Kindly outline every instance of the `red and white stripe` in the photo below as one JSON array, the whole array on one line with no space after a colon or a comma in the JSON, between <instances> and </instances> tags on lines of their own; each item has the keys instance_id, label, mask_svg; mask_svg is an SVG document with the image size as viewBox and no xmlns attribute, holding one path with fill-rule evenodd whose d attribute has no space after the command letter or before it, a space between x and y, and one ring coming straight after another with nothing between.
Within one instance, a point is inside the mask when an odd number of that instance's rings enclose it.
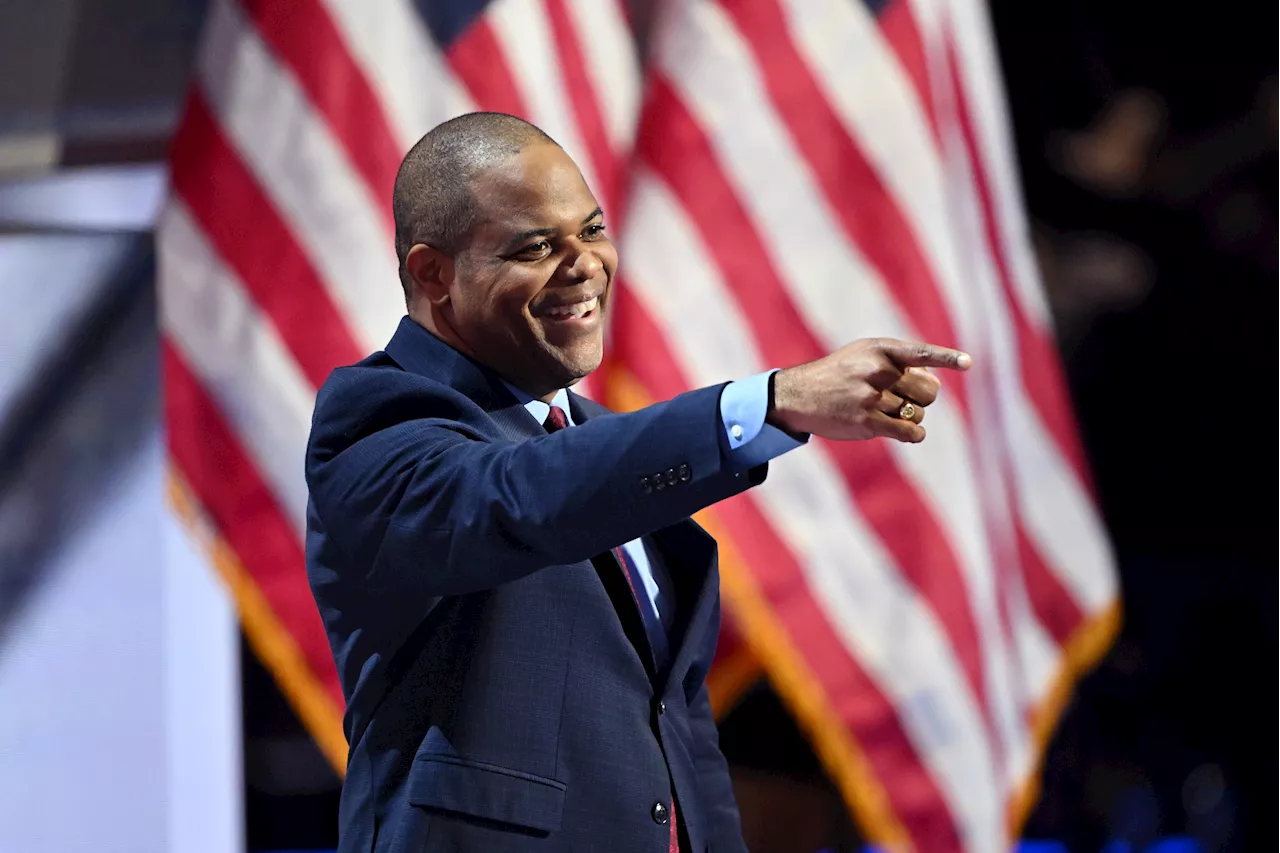
<instances>
[{"instance_id":1,"label":"red and white stripe","mask_svg":"<svg viewBox=\"0 0 1280 853\"><path fill-rule=\"evenodd\" d=\"M851 0L677 0L661 7L642 67L622 0L497 0L446 52L437 47L409 0L214 0L187 111L173 148L173 199L158 232L172 461L294 639L317 684L341 699L301 568L305 495L301 463L315 390L329 371L383 345L403 313L388 204L401 154L434 124L474 108L512 112L539 124L574 156L608 214L624 259L610 335L611 357L655 397L816 357L854 338L884 334L961 346L976 357L973 372L949 379L922 446L819 442L776 463L765 486L714 511L825 704L826 716L853 736L872 775L883 821L870 829L924 851L1005 849L1012 803L1036 764L1035 717L1058 680L1070 638L1111 607L1117 593L1112 563L1071 419L1022 209L989 26L976 0L895 0L877 16Z\"/></svg>"}]
</instances>

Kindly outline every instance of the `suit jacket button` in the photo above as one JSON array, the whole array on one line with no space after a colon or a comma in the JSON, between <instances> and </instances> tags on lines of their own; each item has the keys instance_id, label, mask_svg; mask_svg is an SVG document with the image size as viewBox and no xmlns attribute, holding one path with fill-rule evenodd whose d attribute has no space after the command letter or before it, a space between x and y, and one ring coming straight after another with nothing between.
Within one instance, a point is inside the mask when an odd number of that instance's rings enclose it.
<instances>
[{"instance_id":1,"label":"suit jacket button","mask_svg":"<svg viewBox=\"0 0 1280 853\"><path fill-rule=\"evenodd\" d=\"M658 802L653 805L651 812L651 816L655 823L664 825L668 823L669 819L669 811L667 806L663 802Z\"/></svg>"},{"instance_id":2,"label":"suit jacket button","mask_svg":"<svg viewBox=\"0 0 1280 853\"><path fill-rule=\"evenodd\" d=\"M653 487L649 477L642 477L640 482L642 489L645 494L649 494L653 491Z\"/></svg>"},{"instance_id":3,"label":"suit jacket button","mask_svg":"<svg viewBox=\"0 0 1280 853\"><path fill-rule=\"evenodd\" d=\"M666 481L668 485L676 485L679 481L679 477L676 468L670 468L666 473Z\"/></svg>"},{"instance_id":4,"label":"suit jacket button","mask_svg":"<svg viewBox=\"0 0 1280 853\"><path fill-rule=\"evenodd\" d=\"M666 711L666 706L665 701L660 700L657 704L657 711L658 715L664 715Z\"/></svg>"},{"instance_id":5,"label":"suit jacket button","mask_svg":"<svg viewBox=\"0 0 1280 853\"><path fill-rule=\"evenodd\" d=\"M663 473L659 472L650 476L650 481L654 489L660 491L666 487L666 483Z\"/></svg>"},{"instance_id":6,"label":"suit jacket button","mask_svg":"<svg viewBox=\"0 0 1280 853\"><path fill-rule=\"evenodd\" d=\"M689 464L681 464L677 469L678 476L681 482L688 482L691 478L691 470Z\"/></svg>"}]
</instances>

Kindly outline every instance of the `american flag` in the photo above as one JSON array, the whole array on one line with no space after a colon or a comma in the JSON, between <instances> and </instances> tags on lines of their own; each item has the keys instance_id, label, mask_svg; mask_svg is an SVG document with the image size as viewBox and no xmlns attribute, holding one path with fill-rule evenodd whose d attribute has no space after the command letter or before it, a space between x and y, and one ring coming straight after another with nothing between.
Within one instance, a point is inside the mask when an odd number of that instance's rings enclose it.
<instances>
[{"instance_id":1,"label":"american flag","mask_svg":"<svg viewBox=\"0 0 1280 853\"><path fill-rule=\"evenodd\" d=\"M891 847L929 851L1003 851L1035 798L1040 756L1074 680L1108 646L1120 618L1113 564L1071 415L1027 232L990 27L979 0L674 0L653 4L603 0L212 0L186 113L172 148L172 198L158 230L172 503L201 537L236 596L247 633L336 767L345 762L340 689L303 570L303 454L315 392L330 370L382 347L404 311L393 248L389 196L401 153L439 121L477 108L518 114L543 128L575 157L606 213L623 259L605 363L586 391L621 409L699 386L813 359L859 336L894 336L965 348L976 362L930 410L925 444L816 442L776 463L765 486L699 516L721 543L724 599L734 630L715 674L722 698L761 667L784 697L867 834Z\"/></svg>"}]
</instances>

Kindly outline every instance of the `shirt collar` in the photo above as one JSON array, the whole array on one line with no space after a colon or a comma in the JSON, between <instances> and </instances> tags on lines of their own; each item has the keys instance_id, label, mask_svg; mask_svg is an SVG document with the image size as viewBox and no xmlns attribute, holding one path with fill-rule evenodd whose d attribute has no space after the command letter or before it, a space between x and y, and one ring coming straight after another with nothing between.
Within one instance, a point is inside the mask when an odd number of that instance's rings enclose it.
<instances>
[{"instance_id":1,"label":"shirt collar","mask_svg":"<svg viewBox=\"0 0 1280 853\"><path fill-rule=\"evenodd\" d=\"M504 380L504 384L527 411L541 424L545 423L550 411L551 405L556 405L563 410L570 425L575 425L569 404L568 393L566 389L560 389L556 394L551 404L531 397L527 394Z\"/></svg>"}]
</instances>

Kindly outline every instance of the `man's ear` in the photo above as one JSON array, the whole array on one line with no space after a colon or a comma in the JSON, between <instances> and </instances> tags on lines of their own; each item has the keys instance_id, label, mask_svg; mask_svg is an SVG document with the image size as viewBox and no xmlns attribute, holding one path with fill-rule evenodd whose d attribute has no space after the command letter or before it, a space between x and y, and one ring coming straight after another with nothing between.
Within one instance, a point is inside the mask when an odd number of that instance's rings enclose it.
<instances>
[{"instance_id":1,"label":"man's ear","mask_svg":"<svg viewBox=\"0 0 1280 853\"><path fill-rule=\"evenodd\" d=\"M449 301L449 289L454 277L454 268L453 259L439 250L420 242L410 249L405 258L405 269L413 283L414 292L433 306L440 307Z\"/></svg>"}]
</instances>

